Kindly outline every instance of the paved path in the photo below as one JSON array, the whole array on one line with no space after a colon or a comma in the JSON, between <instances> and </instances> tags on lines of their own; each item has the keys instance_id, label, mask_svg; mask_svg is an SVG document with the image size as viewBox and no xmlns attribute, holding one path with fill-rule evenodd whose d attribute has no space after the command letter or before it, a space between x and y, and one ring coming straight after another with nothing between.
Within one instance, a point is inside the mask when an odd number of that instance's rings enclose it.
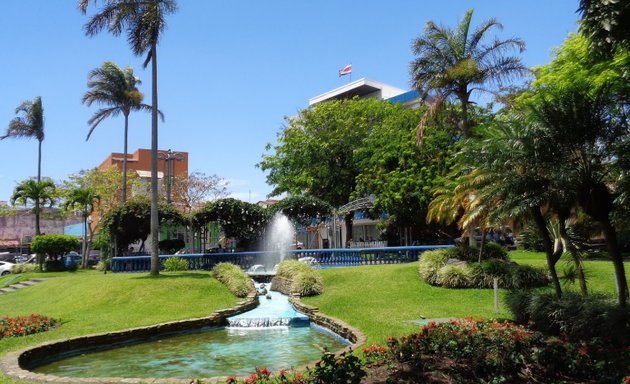
<instances>
[{"instance_id":1,"label":"paved path","mask_svg":"<svg viewBox=\"0 0 630 384\"><path fill-rule=\"evenodd\" d=\"M3 294L15 291L19 289L27 287L38 283L47 280L51 278L49 277L47 278L34 278L20 282L21 283L12 284L4 288L0 288L0 294Z\"/></svg>"}]
</instances>

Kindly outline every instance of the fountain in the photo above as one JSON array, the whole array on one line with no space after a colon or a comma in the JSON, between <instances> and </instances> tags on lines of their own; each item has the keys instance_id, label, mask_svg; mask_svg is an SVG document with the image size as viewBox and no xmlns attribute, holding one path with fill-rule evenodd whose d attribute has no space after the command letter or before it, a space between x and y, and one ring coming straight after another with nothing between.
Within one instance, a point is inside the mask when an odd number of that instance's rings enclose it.
<instances>
[{"instance_id":1,"label":"fountain","mask_svg":"<svg viewBox=\"0 0 630 384\"><path fill-rule=\"evenodd\" d=\"M266 252L263 258L262 264L264 265L267 270L272 270L274 266L286 258L289 250L295 247L295 236L296 234L294 226L286 215L285 215L278 211L273 217L266 231L264 242L264 248Z\"/></svg>"},{"instance_id":2,"label":"fountain","mask_svg":"<svg viewBox=\"0 0 630 384\"><path fill-rule=\"evenodd\" d=\"M264 295L259 296L260 305L253 310L227 318L228 327L205 328L175 335L156 337L149 341L135 341L92 349L65 351L51 355L30 368L36 373L79 378L93 377L146 378L204 378L233 375L244 375L253 372L255 368L263 366L276 371L306 364L320 358L323 348L334 351L347 347L351 343L326 329L311 323L307 316L296 311L283 294L269 290L270 300ZM260 283L256 289L263 289Z\"/></svg>"},{"instance_id":3,"label":"fountain","mask_svg":"<svg viewBox=\"0 0 630 384\"><path fill-rule=\"evenodd\" d=\"M267 294L259 296L260 300L259 306L252 310L235 316L229 317L227 320L230 328L253 328L285 326L309 326L310 322L308 316L296 311L289 302L287 296L275 291L271 291L271 284L256 283L256 287L259 292L263 289L267 290Z\"/></svg>"}]
</instances>

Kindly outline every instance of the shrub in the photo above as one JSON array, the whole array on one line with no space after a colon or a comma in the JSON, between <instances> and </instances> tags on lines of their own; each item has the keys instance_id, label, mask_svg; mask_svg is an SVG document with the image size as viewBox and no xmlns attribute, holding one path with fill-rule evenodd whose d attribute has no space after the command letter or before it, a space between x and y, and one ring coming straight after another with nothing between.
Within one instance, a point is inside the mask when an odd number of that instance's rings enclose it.
<instances>
[{"instance_id":1,"label":"shrub","mask_svg":"<svg viewBox=\"0 0 630 384\"><path fill-rule=\"evenodd\" d=\"M215 265L212 271L215 278L225 285L236 297L246 297L253 289L253 283L249 276L238 267L231 263L223 262Z\"/></svg>"},{"instance_id":2,"label":"shrub","mask_svg":"<svg viewBox=\"0 0 630 384\"><path fill-rule=\"evenodd\" d=\"M484 245L484 252L482 258L485 259L495 259L508 260L508 255L507 248L495 242L489 242Z\"/></svg>"},{"instance_id":3,"label":"shrub","mask_svg":"<svg viewBox=\"0 0 630 384\"><path fill-rule=\"evenodd\" d=\"M320 274L312 268L306 271L302 271L293 278L291 288L292 292L296 292L300 294L300 296L313 296L321 294L324 290L323 280Z\"/></svg>"},{"instance_id":4,"label":"shrub","mask_svg":"<svg viewBox=\"0 0 630 384\"><path fill-rule=\"evenodd\" d=\"M619 347L630 345L630 309L621 308L611 299L605 296L597 295L584 296L571 292L565 292L560 300L550 293L522 292L509 292L506 302L509 308L519 322L529 322L532 329L554 335L566 335L570 340L579 341L586 341L596 338L604 340L608 343Z\"/></svg>"},{"instance_id":5,"label":"shrub","mask_svg":"<svg viewBox=\"0 0 630 384\"><path fill-rule=\"evenodd\" d=\"M278 264L276 275L277 276L288 279L292 279L300 273L305 272L311 271L313 269L305 263L295 260L285 260Z\"/></svg>"},{"instance_id":6,"label":"shrub","mask_svg":"<svg viewBox=\"0 0 630 384\"><path fill-rule=\"evenodd\" d=\"M520 238L519 244L526 250L530 250L538 252L543 252L544 248L542 239L536 227L529 227L521 233Z\"/></svg>"},{"instance_id":7,"label":"shrub","mask_svg":"<svg viewBox=\"0 0 630 384\"><path fill-rule=\"evenodd\" d=\"M417 372L430 372L436 368L440 369L441 382L482 382L486 383L533 382L603 382L617 383L627 372L627 360L630 356L627 350L623 350L616 354L603 354L596 344L572 343L556 338L546 338L541 334L513 324L494 321L476 321L469 318L442 323L431 323L423 327L420 332L399 338L388 338L388 348L379 354L387 353L398 362L400 367L408 366ZM407 368L393 373L391 382L396 382L397 374L411 371ZM426 382L420 376L415 382ZM389 358L379 356L381 360L389 361Z\"/></svg>"},{"instance_id":8,"label":"shrub","mask_svg":"<svg viewBox=\"0 0 630 384\"><path fill-rule=\"evenodd\" d=\"M351 354L342 353L338 356L329 352L325 352L320 361L314 367L308 371L308 382L314 384L325 383L348 384L359 384L362 378L366 376L365 372L358 357Z\"/></svg>"},{"instance_id":9,"label":"shrub","mask_svg":"<svg viewBox=\"0 0 630 384\"><path fill-rule=\"evenodd\" d=\"M461 265L457 264L449 264L444 266L438 270L437 275L438 284L445 287L452 288L466 288L471 287L472 283L472 279L470 273L470 268L465 264Z\"/></svg>"},{"instance_id":10,"label":"shrub","mask_svg":"<svg viewBox=\"0 0 630 384\"><path fill-rule=\"evenodd\" d=\"M164 269L169 272L182 271L183 271L187 270L188 266L188 264L186 260L182 258L176 257L170 257L164 261Z\"/></svg>"},{"instance_id":11,"label":"shrub","mask_svg":"<svg viewBox=\"0 0 630 384\"><path fill-rule=\"evenodd\" d=\"M33 238L31 248L33 252L41 254L47 254L52 257L56 258L68 252L76 249L79 245L79 240L76 236L53 234L48 235L40 235Z\"/></svg>"},{"instance_id":12,"label":"shrub","mask_svg":"<svg viewBox=\"0 0 630 384\"><path fill-rule=\"evenodd\" d=\"M111 270L111 258L101 258L101 260L97 263L96 268L96 269L100 271L104 271Z\"/></svg>"},{"instance_id":13,"label":"shrub","mask_svg":"<svg viewBox=\"0 0 630 384\"><path fill-rule=\"evenodd\" d=\"M39 271L38 265L29 263L28 264L24 263L21 264L17 264L12 267L11 272L15 274L22 273L26 273Z\"/></svg>"},{"instance_id":14,"label":"shrub","mask_svg":"<svg viewBox=\"0 0 630 384\"><path fill-rule=\"evenodd\" d=\"M7 337L11 337L24 336L45 331L57 325L59 322L55 319L40 315L32 314L28 316L8 317L0 318L0 339Z\"/></svg>"},{"instance_id":15,"label":"shrub","mask_svg":"<svg viewBox=\"0 0 630 384\"><path fill-rule=\"evenodd\" d=\"M446 249L440 249L423 252L420 257L418 270L420 275L428 284L435 285L439 284L438 271L441 268L446 265L453 248L448 248Z\"/></svg>"},{"instance_id":16,"label":"shrub","mask_svg":"<svg viewBox=\"0 0 630 384\"><path fill-rule=\"evenodd\" d=\"M166 239L159 241L158 246L161 251L166 252L166 253L171 255L183 248L185 247L185 243L184 240L180 239Z\"/></svg>"},{"instance_id":17,"label":"shrub","mask_svg":"<svg viewBox=\"0 0 630 384\"><path fill-rule=\"evenodd\" d=\"M542 287L549 284L549 278L545 268L538 268L527 265L512 265L511 271L508 284L506 284L506 287L518 289L527 288Z\"/></svg>"},{"instance_id":18,"label":"shrub","mask_svg":"<svg viewBox=\"0 0 630 384\"><path fill-rule=\"evenodd\" d=\"M322 293L324 289L323 279L320 273L307 264L296 260L283 260L278 266L276 273L277 277L283 278L291 281L291 291L299 293L302 296L314 296Z\"/></svg>"}]
</instances>

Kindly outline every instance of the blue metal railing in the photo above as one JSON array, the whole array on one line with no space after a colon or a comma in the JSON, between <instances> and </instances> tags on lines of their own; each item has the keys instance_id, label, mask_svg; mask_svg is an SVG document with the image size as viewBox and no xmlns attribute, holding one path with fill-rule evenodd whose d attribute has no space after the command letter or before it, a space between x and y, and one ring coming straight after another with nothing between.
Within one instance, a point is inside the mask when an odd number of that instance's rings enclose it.
<instances>
[{"instance_id":1,"label":"blue metal railing","mask_svg":"<svg viewBox=\"0 0 630 384\"><path fill-rule=\"evenodd\" d=\"M324 267L393 264L407 263L418 260L422 252L433 249L453 247L450 245L427 245L422 246L387 247L371 248L317 249L292 250L287 251L287 258L296 259L307 257L313 258L317 265ZM163 255L159 256L161 266L166 259L173 257L178 257L188 261L188 270L208 270L220 262L230 262L239 266L243 269L247 269L256 264L261 264L264 256L268 254L277 254L277 252L267 251L249 252L189 254L177 255ZM151 256L126 256L112 258L112 272L144 272L150 270Z\"/></svg>"}]
</instances>

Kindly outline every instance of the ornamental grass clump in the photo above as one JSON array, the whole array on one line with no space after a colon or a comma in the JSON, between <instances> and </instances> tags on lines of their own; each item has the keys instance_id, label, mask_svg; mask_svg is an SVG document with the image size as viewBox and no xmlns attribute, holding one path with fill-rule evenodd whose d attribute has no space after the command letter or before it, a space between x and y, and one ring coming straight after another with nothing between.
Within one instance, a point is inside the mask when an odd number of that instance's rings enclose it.
<instances>
[{"instance_id":1,"label":"ornamental grass clump","mask_svg":"<svg viewBox=\"0 0 630 384\"><path fill-rule=\"evenodd\" d=\"M449 258L449 254L450 250L443 250L439 249L423 252L421 256L420 255L418 271L421 277L429 284L434 285L438 285L439 278L438 275L438 270L444 266L445 266Z\"/></svg>"},{"instance_id":2,"label":"ornamental grass clump","mask_svg":"<svg viewBox=\"0 0 630 384\"><path fill-rule=\"evenodd\" d=\"M493 288L494 278L498 279L499 288L526 288L541 287L547 285L549 281L546 271L541 268L536 268L529 266L522 266L507 260L507 256L503 254L504 248L497 244L496 247L489 247L491 255L495 255L497 258L484 259L480 262L474 262L470 260L471 256L470 250L474 248L455 247L424 252L420 258L418 269L420 275L425 282L432 285L450 288Z\"/></svg>"},{"instance_id":3,"label":"ornamental grass clump","mask_svg":"<svg viewBox=\"0 0 630 384\"><path fill-rule=\"evenodd\" d=\"M313 296L321 294L324 290L323 278L320 273L307 264L296 260L284 260L278 266L276 276L291 281L291 292L297 293L301 296Z\"/></svg>"},{"instance_id":4,"label":"ornamental grass clump","mask_svg":"<svg viewBox=\"0 0 630 384\"><path fill-rule=\"evenodd\" d=\"M32 314L29 316L5 317L0 319L0 339L10 337L24 336L46 331L58 325L58 320L49 317L36 314Z\"/></svg>"},{"instance_id":5,"label":"ornamental grass clump","mask_svg":"<svg viewBox=\"0 0 630 384\"><path fill-rule=\"evenodd\" d=\"M254 289L253 282L250 277L237 266L231 263L224 262L215 265L212 271L215 278L225 285L236 297L245 297Z\"/></svg>"},{"instance_id":6,"label":"ornamental grass clump","mask_svg":"<svg viewBox=\"0 0 630 384\"><path fill-rule=\"evenodd\" d=\"M186 260L182 258L178 257L170 257L164 261L164 269L168 272L183 271L187 270L188 266L188 264Z\"/></svg>"}]
</instances>

